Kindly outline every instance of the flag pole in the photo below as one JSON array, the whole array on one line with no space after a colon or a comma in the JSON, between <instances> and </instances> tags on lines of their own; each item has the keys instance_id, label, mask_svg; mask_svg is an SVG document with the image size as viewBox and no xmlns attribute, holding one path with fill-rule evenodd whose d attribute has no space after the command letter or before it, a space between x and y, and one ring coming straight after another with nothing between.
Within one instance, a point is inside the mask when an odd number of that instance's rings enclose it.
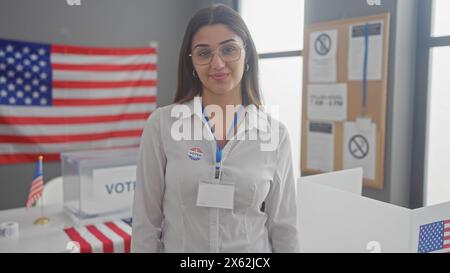
<instances>
[{"instance_id":1,"label":"flag pole","mask_svg":"<svg viewBox=\"0 0 450 273\"><path fill-rule=\"evenodd\" d=\"M37 225L45 225L49 223L50 221L50 219L49 218L44 216L44 191L42 191L40 206L41 206L41 217L35 220L34 224ZM38 159L40 163L41 168L43 168L43 157L42 155L38 157ZM42 178L43 176L43 169L42 171Z\"/></svg>"}]
</instances>

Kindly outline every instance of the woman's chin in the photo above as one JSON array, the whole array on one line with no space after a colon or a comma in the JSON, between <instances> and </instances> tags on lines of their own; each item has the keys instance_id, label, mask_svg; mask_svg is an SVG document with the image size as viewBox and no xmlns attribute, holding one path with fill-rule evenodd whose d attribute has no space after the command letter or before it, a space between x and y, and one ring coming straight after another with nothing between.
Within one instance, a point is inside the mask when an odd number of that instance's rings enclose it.
<instances>
[{"instance_id":1,"label":"woman's chin","mask_svg":"<svg viewBox=\"0 0 450 273\"><path fill-rule=\"evenodd\" d=\"M232 88L217 87L213 88L215 87L211 88L208 88L210 92L211 92L216 95L223 95L230 94L232 92Z\"/></svg>"}]
</instances>

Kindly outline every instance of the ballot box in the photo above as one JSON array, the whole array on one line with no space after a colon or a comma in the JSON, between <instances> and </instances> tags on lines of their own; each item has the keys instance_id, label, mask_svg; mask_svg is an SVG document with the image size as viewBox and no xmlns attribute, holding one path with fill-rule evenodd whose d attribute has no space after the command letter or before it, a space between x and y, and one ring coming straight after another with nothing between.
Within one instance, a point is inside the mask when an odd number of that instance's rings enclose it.
<instances>
[{"instance_id":1,"label":"ballot box","mask_svg":"<svg viewBox=\"0 0 450 273\"><path fill-rule=\"evenodd\" d=\"M82 225L116 219L131 217L131 212L136 180L136 167L138 148L131 148L100 149L83 151L67 152L61 154L64 200L64 209L75 222Z\"/></svg>"}]
</instances>

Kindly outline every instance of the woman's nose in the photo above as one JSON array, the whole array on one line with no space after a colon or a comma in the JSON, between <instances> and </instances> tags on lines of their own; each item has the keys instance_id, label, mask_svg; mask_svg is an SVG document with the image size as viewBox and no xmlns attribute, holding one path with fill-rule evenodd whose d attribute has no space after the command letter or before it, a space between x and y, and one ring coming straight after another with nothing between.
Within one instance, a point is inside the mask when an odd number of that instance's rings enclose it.
<instances>
[{"instance_id":1,"label":"woman's nose","mask_svg":"<svg viewBox=\"0 0 450 273\"><path fill-rule=\"evenodd\" d=\"M210 64L212 68L216 69L220 69L224 67L225 67L225 63L222 59L219 54L215 53L212 57L211 63Z\"/></svg>"}]
</instances>

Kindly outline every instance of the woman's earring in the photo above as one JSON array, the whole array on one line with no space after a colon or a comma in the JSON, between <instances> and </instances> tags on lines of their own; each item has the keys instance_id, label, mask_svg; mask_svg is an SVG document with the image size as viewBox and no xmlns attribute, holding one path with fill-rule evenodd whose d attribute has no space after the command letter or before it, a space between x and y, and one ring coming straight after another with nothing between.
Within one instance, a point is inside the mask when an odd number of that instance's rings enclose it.
<instances>
[{"instance_id":1,"label":"woman's earring","mask_svg":"<svg viewBox=\"0 0 450 273\"><path fill-rule=\"evenodd\" d=\"M193 68L192 74L194 78L197 78L197 76L194 69Z\"/></svg>"},{"instance_id":2,"label":"woman's earring","mask_svg":"<svg viewBox=\"0 0 450 273\"><path fill-rule=\"evenodd\" d=\"M249 69L249 64L247 62L245 71L248 71Z\"/></svg>"}]
</instances>

